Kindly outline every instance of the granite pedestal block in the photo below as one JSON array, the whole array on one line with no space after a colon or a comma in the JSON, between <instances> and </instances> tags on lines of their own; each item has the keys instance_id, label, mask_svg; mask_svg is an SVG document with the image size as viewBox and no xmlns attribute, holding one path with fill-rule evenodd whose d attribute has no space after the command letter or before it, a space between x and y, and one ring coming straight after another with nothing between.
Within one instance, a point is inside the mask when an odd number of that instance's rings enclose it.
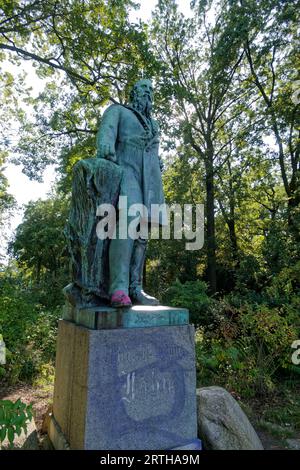
<instances>
[{"instance_id":1,"label":"granite pedestal block","mask_svg":"<svg viewBox=\"0 0 300 470\"><path fill-rule=\"evenodd\" d=\"M194 348L194 327L185 323L172 326L93 329L78 325L74 322L62 320L59 323L52 431L51 440L56 448L107 450L160 450L178 448L197 448L196 382ZM182 315L182 323L187 320ZM127 317L131 315L127 310Z\"/></svg>"}]
</instances>

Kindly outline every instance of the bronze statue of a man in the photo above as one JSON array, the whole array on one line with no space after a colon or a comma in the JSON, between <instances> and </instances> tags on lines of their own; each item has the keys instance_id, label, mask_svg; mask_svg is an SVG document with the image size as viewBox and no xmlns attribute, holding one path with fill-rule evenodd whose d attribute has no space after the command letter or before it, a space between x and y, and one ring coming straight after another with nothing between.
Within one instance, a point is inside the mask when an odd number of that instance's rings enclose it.
<instances>
[{"instance_id":1,"label":"bronze statue of a man","mask_svg":"<svg viewBox=\"0 0 300 470\"><path fill-rule=\"evenodd\" d=\"M147 208L149 224L151 220L151 204L164 204L164 199L161 174L161 164L158 153L159 141L159 131L157 122L151 117L153 98L153 88L150 80L142 79L135 84L131 92L129 105L112 104L104 113L97 137L97 157L108 159L121 167L123 176L121 181L120 196L127 196L127 203L129 208L132 204L142 204ZM147 240L141 238L133 239L128 236L125 240L118 237L118 222L116 232L116 238L110 241L109 256L109 269L110 273L109 290L112 307L128 307L133 304L152 305L158 305L158 300L146 294L142 287L142 278ZM132 219L126 214L128 225Z\"/></svg>"}]
</instances>

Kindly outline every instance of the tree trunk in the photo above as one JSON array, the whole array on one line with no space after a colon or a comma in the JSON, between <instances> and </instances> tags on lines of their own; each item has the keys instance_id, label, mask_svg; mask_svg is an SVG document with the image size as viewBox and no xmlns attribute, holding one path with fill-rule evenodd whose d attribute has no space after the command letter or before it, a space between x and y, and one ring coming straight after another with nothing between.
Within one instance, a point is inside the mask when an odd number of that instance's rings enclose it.
<instances>
[{"instance_id":1,"label":"tree trunk","mask_svg":"<svg viewBox=\"0 0 300 470\"><path fill-rule=\"evenodd\" d=\"M288 223L289 229L296 242L299 243L300 241L299 213L300 197L300 171L296 170L293 174L291 179L290 186L290 196L288 202Z\"/></svg>"},{"instance_id":2,"label":"tree trunk","mask_svg":"<svg viewBox=\"0 0 300 470\"><path fill-rule=\"evenodd\" d=\"M237 238L235 228L235 220L230 218L227 223L229 231L230 241L232 252L232 259L234 260L236 267L239 265L239 261L238 248Z\"/></svg>"},{"instance_id":3,"label":"tree trunk","mask_svg":"<svg viewBox=\"0 0 300 470\"><path fill-rule=\"evenodd\" d=\"M228 226L229 230L230 240L232 251L232 257L236 264L237 268L239 264L239 260L238 245L236 232L235 225L235 197L233 185L232 183L232 179L230 179L230 195L229 199L230 211L230 216L228 222ZM231 167L230 169L230 176L231 174ZM230 168L230 163L229 166Z\"/></svg>"},{"instance_id":4,"label":"tree trunk","mask_svg":"<svg viewBox=\"0 0 300 470\"><path fill-rule=\"evenodd\" d=\"M237 265L238 267L239 263L238 245L235 225L235 210L234 201L232 197L230 197L230 208L229 215L227 214L222 202L220 199L218 201L223 217L228 228L231 248L232 259L235 263L236 267Z\"/></svg>"},{"instance_id":5,"label":"tree trunk","mask_svg":"<svg viewBox=\"0 0 300 470\"><path fill-rule=\"evenodd\" d=\"M216 258L215 249L216 251L215 242L215 227L214 204L214 189L213 156L213 150L211 146L208 150L206 162L206 190L207 202L206 206L207 228L207 268L208 274L209 290L212 295L216 293L217 288L216 281Z\"/></svg>"}]
</instances>

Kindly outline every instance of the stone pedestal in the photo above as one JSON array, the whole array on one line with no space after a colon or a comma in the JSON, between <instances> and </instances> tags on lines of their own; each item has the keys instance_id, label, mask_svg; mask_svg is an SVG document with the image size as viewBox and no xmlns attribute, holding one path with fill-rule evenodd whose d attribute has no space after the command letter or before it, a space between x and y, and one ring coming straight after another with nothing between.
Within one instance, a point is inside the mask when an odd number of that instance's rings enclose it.
<instances>
[{"instance_id":1,"label":"stone pedestal","mask_svg":"<svg viewBox=\"0 0 300 470\"><path fill-rule=\"evenodd\" d=\"M54 395L53 418L50 428L50 436L55 448L61 449L128 450L160 450L178 448L199 448L197 437L196 386L194 347L194 327L187 324L187 311L183 309L170 309L166 307L137 307L123 311L111 309L111 321L101 317L101 311L93 309L78 317L81 325L69 320L60 320L59 327L57 349L55 390ZM172 324L172 311L176 322ZM90 327L82 326L85 320ZM154 310L157 315L155 324Z\"/></svg>"}]
</instances>

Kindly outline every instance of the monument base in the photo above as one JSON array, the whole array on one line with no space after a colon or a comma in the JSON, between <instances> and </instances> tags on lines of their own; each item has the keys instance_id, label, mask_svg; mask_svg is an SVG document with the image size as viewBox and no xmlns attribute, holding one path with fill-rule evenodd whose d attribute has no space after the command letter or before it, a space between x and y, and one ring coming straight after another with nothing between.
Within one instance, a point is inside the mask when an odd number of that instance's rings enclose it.
<instances>
[{"instance_id":1,"label":"monument base","mask_svg":"<svg viewBox=\"0 0 300 470\"><path fill-rule=\"evenodd\" d=\"M194 327L186 324L186 317L182 315L182 324L171 326L140 327L134 322L134 327L109 329L109 325L105 321L106 329L91 329L66 320L60 320L58 334L53 416L50 426L49 435L55 449L126 450L151 450L200 449L200 442L197 438L196 381L194 347ZM162 320L166 321L168 307L161 307L163 312ZM131 317L130 309L123 313L127 319ZM99 317L94 326L101 324ZM149 314L149 306L145 311L145 315ZM140 315L143 307L138 307ZM137 311L133 310L135 319ZM176 323L180 321L177 314Z\"/></svg>"},{"instance_id":2,"label":"monument base","mask_svg":"<svg viewBox=\"0 0 300 470\"><path fill-rule=\"evenodd\" d=\"M49 429L49 436L55 450L71 450L69 444L66 439L58 424L52 415L50 420ZM200 439L195 439L186 445L170 449L166 449L171 451L180 450L184 450L188 451L195 450L202 450L202 443ZM113 449L108 449L111 450Z\"/></svg>"}]
</instances>

